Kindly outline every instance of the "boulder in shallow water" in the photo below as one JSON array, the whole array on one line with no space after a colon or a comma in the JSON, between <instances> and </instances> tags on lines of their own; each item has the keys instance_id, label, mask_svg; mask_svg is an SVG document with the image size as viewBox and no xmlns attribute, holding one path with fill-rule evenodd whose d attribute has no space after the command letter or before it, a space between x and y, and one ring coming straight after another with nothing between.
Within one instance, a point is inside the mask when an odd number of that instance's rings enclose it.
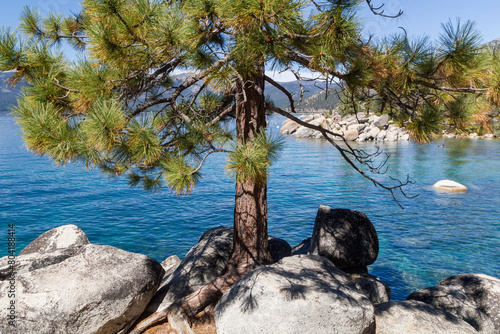
<instances>
[{"instance_id":1,"label":"boulder in shallow water","mask_svg":"<svg viewBox=\"0 0 500 334\"><path fill-rule=\"evenodd\" d=\"M356 210L342 209L331 209L330 207L321 205L318 210L314 226L313 231L310 249L311 254L324 256L334 263L339 268L347 268L364 266L374 263L378 255L379 247L377 234L373 225L365 214Z\"/></svg>"},{"instance_id":2,"label":"boulder in shallow water","mask_svg":"<svg viewBox=\"0 0 500 334\"><path fill-rule=\"evenodd\" d=\"M17 303L16 308L17 333L58 334L124 334L141 314L161 282L164 271L158 262L144 255L131 253L114 247L88 244L82 247L77 254L59 263L16 276ZM9 281L0 282L0 305L6 305L10 302L7 294ZM0 322L0 333L9 333L8 322Z\"/></svg>"},{"instance_id":3,"label":"boulder in shallow water","mask_svg":"<svg viewBox=\"0 0 500 334\"><path fill-rule=\"evenodd\" d=\"M374 325L373 306L367 297L354 288L349 277L325 258L318 256L297 255L285 258L273 265L259 267L232 286L223 296L215 307L214 314L218 334L290 333L333 334L362 334L374 333Z\"/></svg>"},{"instance_id":4,"label":"boulder in shallow water","mask_svg":"<svg viewBox=\"0 0 500 334\"><path fill-rule=\"evenodd\" d=\"M298 128L292 135L297 138L310 138L314 137L317 133L318 131L305 127L302 127L302 126Z\"/></svg>"},{"instance_id":5,"label":"boulder in shallow water","mask_svg":"<svg viewBox=\"0 0 500 334\"><path fill-rule=\"evenodd\" d=\"M376 139L381 130L379 128L375 127L374 127L369 130L367 138L371 138Z\"/></svg>"},{"instance_id":6,"label":"boulder in shallow water","mask_svg":"<svg viewBox=\"0 0 500 334\"><path fill-rule=\"evenodd\" d=\"M284 122L282 127L279 132L280 134L289 135L294 133L300 126L299 124L293 121L289 120L288 121L290 122Z\"/></svg>"},{"instance_id":7,"label":"boulder in shallow water","mask_svg":"<svg viewBox=\"0 0 500 334\"><path fill-rule=\"evenodd\" d=\"M376 331L377 334L421 334L425 333L440 334L474 334L478 332L467 323L442 309L427 303L411 300L413 301L391 302L375 305Z\"/></svg>"},{"instance_id":8,"label":"boulder in shallow water","mask_svg":"<svg viewBox=\"0 0 500 334\"><path fill-rule=\"evenodd\" d=\"M441 190L455 192L459 192L468 190L468 188L461 184L454 181L448 180L442 180L437 182L432 186L435 188Z\"/></svg>"}]
</instances>

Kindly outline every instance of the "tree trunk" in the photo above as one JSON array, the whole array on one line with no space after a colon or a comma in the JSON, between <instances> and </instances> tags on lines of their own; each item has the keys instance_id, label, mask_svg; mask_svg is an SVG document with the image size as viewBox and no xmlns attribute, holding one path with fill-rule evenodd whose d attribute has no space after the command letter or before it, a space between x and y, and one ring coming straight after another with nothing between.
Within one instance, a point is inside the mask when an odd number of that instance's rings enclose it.
<instances>
[{"instance_id":1,"label":"tree trunk","mask_svg":"<svg viewBox=\"0 0 500 334\"><path fill-rule=\"evenodd\" d=\"M271 263L272 260L269 251L267 228L267 184L259 184L252 180L247 180L242 183L236 183L234 218L234 247L230 264L238 266L246 265L253 268L258 265ZM258 131L266 126L264 87L264 69L262 65L251 79L246 81L241 90L244 93L237 96L236 122L237 136L239 142L252 140Z\"/></svg>"},{"instance_id":2,"label":"tree trunk","mask_svg":"<svg viewBox=\"0 0 500 334\"><path fill-rule=\"evenodd\" d=\"M269 250L267 227L267 184L259 184L252 180L247 180L241 183L236 182L234 221L233 251L225 274L186 298L186 302L181 306L182 310L187 316L192 317L204 310L207 306L216 302L228 288L259 265L272 263L272 259ZM245 83L238 84L238 91L241 93L236 95L236 119L237 139L240 143L252 140L260 129L266 126L264 88L264 65L262 64L253 75L246 79Z\"/></svg>"},{"instance_id":3,"label":"tree trunk","mask_svg":"<svg viewBox=\"0 0 500 334\"><path fill-rule=\"evenodd\" d=\"M177 318L185 316L193 318L208 306L217 302L226 290L257 266L271 263L272 259L269 250L267 227L267 184L259 184L252 180L247 180L241 183L236 182L236 192L235 197L233 251L225 274L191 294L185 297L177 310L173 308L153 314L138 325L131 333L141 333L147 328L163 320L173 313L177 314ZM238 84L239 93L236 97L236 120L237 138L239 142L248 142L253 139L257 131L266 125L265 112L264 83L264 67L263 62L254 75L246 78L245 83Z\"/></svg>"}]
</instances>

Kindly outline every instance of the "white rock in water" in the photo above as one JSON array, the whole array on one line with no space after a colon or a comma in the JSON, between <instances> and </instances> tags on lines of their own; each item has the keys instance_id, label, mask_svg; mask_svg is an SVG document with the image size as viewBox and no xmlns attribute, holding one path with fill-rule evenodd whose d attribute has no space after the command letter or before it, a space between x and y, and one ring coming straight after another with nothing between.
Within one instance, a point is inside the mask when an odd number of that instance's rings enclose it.
<instances>
[{"instance_id":1,"label":"white rock in water","mask_svg":"<svg viewBox=\"0 0 500 334\"><path fill-rule=\"evenodd\" d=\"M441 180L434 184L433 187L438 189L447 191L458 192L468 190L468 188L463 185L451 180Z\"/></svg>"}]
</instances>

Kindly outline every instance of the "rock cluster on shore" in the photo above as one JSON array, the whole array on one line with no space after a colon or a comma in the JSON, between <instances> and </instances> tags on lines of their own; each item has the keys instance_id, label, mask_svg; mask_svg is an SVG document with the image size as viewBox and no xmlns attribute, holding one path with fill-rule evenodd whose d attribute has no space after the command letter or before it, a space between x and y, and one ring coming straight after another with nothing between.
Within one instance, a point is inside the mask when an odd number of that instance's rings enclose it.
<instances>
[{"instance_id":1,"label":"rock cluster on shore","mask_svg":"<svg viewBox=\"0 0 500 334\"><path fill-rule=\"evenodd\" d=\"M313 125L320 126L332 132L340 135L349 141L360 141L360 142L372 140L383 141L409 140L410 136L404 128L395 126L386 114L381 116L373 115L368 116L362 112L356 115L343 117L338 114L315 114L305 116L302 120ZM280 133L284 135L289 135L298 138L322 138L322 134L318 131L302 126L292 120L288 119L283 122ZM332 140L342 140L341 136L335 136L331 135Z\"/></svg>"},{"instance_id":2,"label":"rock cluster on shore","mask_svg":"<svg viewBox=\"0 0 500 334\"><path fill-rule=\"evenodd\" d=\"M357 141L361 142L368 141L409 141L410 135L405 128L396 126L393 121L389 119L388 115L384 114L380 116L374 115L367 115L364 113L360 113L343 117L334 111L333 114L329 113L321 113L309 114L301 117L301 120L312 125L323 127L325 129L342 136L348 141ZM319 131L308 128L299 124L292 120L288 119L283 122L280 130L280 134L292 136L298 138L308 138L319 139L324 137ZM499 136L491 133L487 133L481 136L478 133L460 134L448 131L443 131L442 136L445 138L462 138L479 139L477 138L491 139ZM335 136L331 135L332 140L342 140L341 136Z\"/></svg>"},{"instance_id":3,"label":"rock cluster on shore","mask_svg":"<svg viewBox=\"0 0 500 334\"><path fill-rule=\"evenodd\" d=\"M500 333L500 279L482 274L460 274L445 279L436 286L411 293L406 301L390 301L390 288L377 277L369 274L367 266L377 260L379 247L375 228L366 215L358 211L320 206L311 236L293 248L284 240L270 237L270 248L275 264L258 267L226 291L215 307L214 316L218 334L266 333L324 333L355 334L480 333L491 334ZM213 228L204 233L182 261L175 255L160 263L144 255L131 253L109 246L91 244L84 233L74 225L66 225L46 232L25 248L16 258L16 285L17 289L16 320L18 333L32 334L125 334L134 327L136 321L156 311L166 308L223 273L231 256L233 229L226 227ZM7 294L11 269L8 264L8 257L0 258L0 303L5 306L10 302ZM0 324L0 333L9 333L9 324L4 320Z\"/></svg>"}]
</instances>

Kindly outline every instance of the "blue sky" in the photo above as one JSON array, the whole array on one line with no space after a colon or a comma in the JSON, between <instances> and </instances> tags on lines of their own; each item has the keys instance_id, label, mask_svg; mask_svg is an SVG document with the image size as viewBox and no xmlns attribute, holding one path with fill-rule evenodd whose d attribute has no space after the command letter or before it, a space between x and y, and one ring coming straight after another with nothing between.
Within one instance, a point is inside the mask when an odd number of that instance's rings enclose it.
<instances>
[{"instance_id":1,"label":"blue sky","mask_svg":"<svg viewBox=\"0 0 500 334\"><path fill-rule=\"evenodd\" d=\"M468 19L476 22L477 26L483 37L483 42L487 42L500 37L500 0L478 0L474 1L466 0L371 0L376 5L385 4L384 9L386 14L397 13L400 9L404 12L402 16L396 19L388 19L373 15L366 8L360 12L366 31L378 37L400 31L399 26L403 26L410 36L428 35L434 40L438 38L441 31L440 25L451 19L454 23L457 17L464 21ZM0 13L0 26L15 28L18 23L18 19L24 6L36 6L44 15L50 11L56 11L65 14L79 11L79 1L75 0L24 0L18 1L2 0L2 9Z\"/></svg>"}]
</instances>

